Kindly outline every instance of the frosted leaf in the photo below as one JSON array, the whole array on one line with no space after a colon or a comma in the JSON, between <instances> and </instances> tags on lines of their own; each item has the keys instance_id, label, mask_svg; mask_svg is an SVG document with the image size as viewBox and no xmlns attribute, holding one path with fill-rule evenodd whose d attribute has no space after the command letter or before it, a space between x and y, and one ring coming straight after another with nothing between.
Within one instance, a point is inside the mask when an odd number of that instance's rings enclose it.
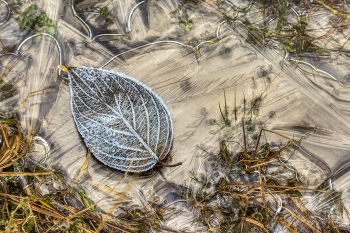
<instances>
[{"instance_id":1,"label":"frosted leaf","mask_svg":"<svg viewBox=\"0 0 350 233\"><path fill-rule=\"evenodd\" d=\"M86 144L97 159L103 163L113 168L124 171L128 170L131 172L141 172L149 170L156 164L159 159L163 159L169 152L172 144L173 136L173 127L170 115L163 101L148 87L136 80L123 74L101 69L82 67L70 69L68 75L70 83L71 101L71 108L76 125Z\"/></svg>"}]
</instances>

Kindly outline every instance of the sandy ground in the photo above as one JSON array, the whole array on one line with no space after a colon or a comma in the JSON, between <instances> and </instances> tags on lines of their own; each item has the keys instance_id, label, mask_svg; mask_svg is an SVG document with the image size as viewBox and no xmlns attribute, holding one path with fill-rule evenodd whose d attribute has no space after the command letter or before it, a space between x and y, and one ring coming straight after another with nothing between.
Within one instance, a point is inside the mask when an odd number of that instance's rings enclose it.
<instances>
[{"instance_id":1,"label":"sandy ground","mask_svg":"<svg viewBox=\"0 0 350 233\"><path fill-rule=\"evenodd\" d=\"M117 195L110 195L100 206L111 212L116 212L116 205L111 204L125 201L124 205L145 205L159 196L160 202L167 203L182 199L176 195L177 189L189 184L189 171L205 172L204 158L199 158L198 145L203 145L210 150L217 150L222 133L211 123L210 119L220 119L218 103L224 103L224 90L228 105L233 111L234 89L236 84L237 105L242 109L243 98L250 100L259 95L268 87L259 112L259 117L264 120L272 110L277 114L265 124L266 128L272 129L289 136L299 137L308 129L313 129L300 145L308 152L297 151L294 164L308 180L311 187L321 182L320 177L326 177L350 161L350 89L305 65L283 60L284 50L268 47L260 49L247 42L247 31L237 23L231 25L223 24L220 30L220 41L199 47L200 58L191 49L174 44L165 44L147 47L116 58L105 69L124 73L144 83L163 99L168 107L174 123L174 141L172 151L173 163L182 162L181 167L167 168L144 177L130 176L116 186L124 173L108 168L92 157L89 163L88 173L77 184L88 190L93 199L97 200L106 194L102 187L109 187L132 198L132 202L124 200ZM56 76L59 55L55 42L49 37L39 37L27 42L21 49L19 56L8 55L0 57L2 71L7 70L3 78L7 82L16 83L17 94L12 98L0 103L0 110L10 113L14 111L30 92L50 87L50 89L31 95L19 112L26 132L33 131L48 141L52 151L47 163L63 172L68 183L76 177L86 157L87 150L76 128L69 105L70 97L68 83ZM87 29L73 15L70 5L58 0L54 1L41 0L35 3L51 18L57 20L57 39L62 49L64 65L72 67L81 66L100 67L114 55L153 41L176 40L191 45L216 38L217 27L224 20L217 6L209 2L188 8L176 16L169 13L178 7L175 1L168 0L161 3L150 1L143 4L135 11L131 19L132 31L129 38L121 37L104 37L105 41L91 41ZM124 34L128 31L128 16L136 1L106 1L101 4L113 9L117 23L109 28L98 30L99 18L89 14L87 24L91 23L92 36L109 32ZM309 58L315 66L328 72L341 82L349 82L349 56L338 53L326 58L315 59ZM18 16L14 16L0 27L1 52L14 48L33 32L18 29ZM200 231L206 229L192 223L195 217L187 206L180 202L175 206L184 212L180 215L168 216L165 222L167 226L180 231ZM334 188L343 190L343 200L349 200L347 170L334 178ZM332 14L326 10L313 17L315 26L326 25ZM179 21L190 20L194 25L189 33L179 27ZM346 40L339 35L334 40L340 44ZM267 71L269 79L261 76L261 71ZM346 43L344 49L349 49L350 44ZM327 41L320 41L329 46Z\"/></svg>"}]
</instances>

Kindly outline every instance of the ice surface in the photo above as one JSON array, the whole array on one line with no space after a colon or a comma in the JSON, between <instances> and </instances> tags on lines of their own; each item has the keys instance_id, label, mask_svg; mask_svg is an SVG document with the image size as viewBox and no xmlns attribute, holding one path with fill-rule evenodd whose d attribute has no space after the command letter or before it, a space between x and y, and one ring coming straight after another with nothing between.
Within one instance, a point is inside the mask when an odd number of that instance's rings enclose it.
<instances>
[{"instance_id":1,"label":"ice surface","mask_svg":"<svg viewBox=\"0 0 350 233\"><path fill-rule=\"evenodd\" d=\"M176 202L171 208L178 208L183 214L167 216L163 223L174 230L192 232L206 229L192 224L197 214L184 203L181 187L191 184L190 172L207 173L206 161L198 149L197 145L204 145L208 150L217 151L223 134L210 120L220 118L218 103L224 103L224 90L229 107L233 110L234 90L236 85L237 105L242 111L243 97L251 101L269 86L259 111L260 118L266 118L273 111L276 115L266 123L265 127L296 138L310 131L301 143L302 150L298 150L292 163L308 180L309 187L317 187L327 176L332 178L334 188L342 191L344 203L350 203L348 167L336 172L350 161L350 86L340 84L350 82L349 58L346 53L334 53L316 59L312 55L302 58L333 76L325 75L307 65L285 60L283 48L273 45L260 48L247 41L247 31L240 23L224 24L220 27L220 41L199 46L200 57L190 48L175 44L161 44L142 48L118 57L103 68L127 74L148 86L163 99L169 110L174 124L174 141L171 153L174 163L182 162L181 166L170 168L144 176L131 176L118 184L124 173L108 168L92 157L89 163L88 174L79 181L79 185L88 191L92 199L97 200L107 194L101 187L114 188L131 199L126 200L113 193L99 205L107 211L117 212L118 205L110 207L111 201L121 202L125 205L145 206L156 198L164 204ZM48 141L52 150L48 163L62 171L68 183L76 177L86 157L87 149L76 128L69 105L70 99L68 82L57 76L58 50L54 41L48 37L38 37L25 43L18 55L4 55L0 57L2 78L7 83L15 84L15 96L0 102L0 111L12 115L25 99L26 103L18 110L25 131L35 133ZM35 1L38 7L56 22L56 37L63 51L63 65L70 67L100 67L117 54L154 41L174 40L194 47L201 42L216 39L218 25L225 20L220 12L231 8L222 1L217 5L210 1L205 1L200 4L190 4L177 14L170 14L180 5L176 0L147 1L134 10L131 19L131 33L126 36L106 36L90 41L88 29L73 15L70 4L60 0L52 1ZM93 12L98 7L108 6L112 13L107 19L92 13L84 13L81 17L91 28L93 35L104 33L127 33L129 13L137 1L79 1L75 9L79 14L86 6ZM0 54L14 52L16 47L34 31L19 29L19 15L13 14L9 20L0 26ZM349 50L350 45L342 35L350 32L345 28L343 34L337 33L326 40L320 39L318 43L337 49L342 46L344 51ZM310 27L326 27L333 16L331 12L324 10L313 16ZM194 25L188 33L178 25L182 22L190 22ZM315 36L322 36L325 32L315 31ZM0 14L3 18L3 3ZM107 22L114 22L109 27ZM40 90L27 97L30 93Z\"/></svg>"}]
</instances>

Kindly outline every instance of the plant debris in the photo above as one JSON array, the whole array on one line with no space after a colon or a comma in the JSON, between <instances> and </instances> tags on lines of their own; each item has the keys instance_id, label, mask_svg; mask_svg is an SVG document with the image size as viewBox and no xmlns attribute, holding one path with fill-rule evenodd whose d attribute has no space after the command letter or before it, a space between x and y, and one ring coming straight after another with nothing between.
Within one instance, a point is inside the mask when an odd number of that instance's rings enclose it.
<instances>
[{"instance_id":1,"label":"plant debris","mask_svg":"<svg viewBox=\"0 0 350 233\"><path fill-rule=\"evenodd\" d=\"M0 207L3 213L0 222L0 231L11 232L149 232L149 228L160 229L160 219L161 210L157 211L159 215L155 215L149 208L152 204L142 210L134 209L130 210L126 209L124 214L118 216L114 216L99 209L96 205L97 203L91 200L83 190L74 185L66 186L59 172L43 167L38 164L34 167L30 169L22 165L26 155L32 151L31 145L32 135L24 136L21 132L20 124L16 118L10 118L2 117L0 120L0 143L1 147L0 154ZM54 192L46 193L42 193L43 186L52 183Z\"/></svg>"},{"instance_id":2,"label":"plant debris","mask_svg":"<svg viewBox=\"0 0 350 233\"><path fill-rule=\"evenodd\" d=\"M265 94L266 89L259 97L251 101L249 109L245 99L241 121L237 121L237 106L231 111L228 107L225 93L224 108L220 106L221 120L215 121L220 131L230 132L220 140L218 152L210 152L203 147L199 147L205 155L208 170L207 175L191 172L192 185L188 189L187 202L200 213L199 219L208 227L209 232L318 232L341 232L335 219L343 217L344 210L339 193L326 187L316 189L308 188L301 174L288 162L300 146L300 142L307 135L303 135L300 139L291 138L275 131L264 128L265 121L259 120L258 113L259 106ZM315 193L321 198L329 203L328 207L316 212L309 211L304 202L303 195ZM280 137L284 141L278 144L267 140L271 134ZM236 141L241 137L243 141Z\"/></svg>"}]
</instances>

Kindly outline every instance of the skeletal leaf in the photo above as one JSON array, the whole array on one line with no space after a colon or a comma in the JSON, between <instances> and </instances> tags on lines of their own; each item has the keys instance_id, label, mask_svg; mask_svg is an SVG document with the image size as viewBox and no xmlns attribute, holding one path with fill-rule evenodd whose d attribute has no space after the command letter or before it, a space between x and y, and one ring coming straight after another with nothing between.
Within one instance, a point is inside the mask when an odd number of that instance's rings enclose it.
<instances>
[{"instance_id":1,"label":"skeletal leaf","mask_svg":"<svg viewBox=\"0 0 350 233\"><path fill-rule=\"evenodd\" d=\"M137 172L141 172L149 170L156 164L159 159L163 159L169 152L172 144L173 136L173 127L170 115L163 101L148 87L133 78L123 74L101 69L82 67L70 69L68 75L70 83L71 101L71 108L77 128L84 139L86 144L97 159L103 163L113 168L124 171Z\"/></svg>"}]
</instances>

